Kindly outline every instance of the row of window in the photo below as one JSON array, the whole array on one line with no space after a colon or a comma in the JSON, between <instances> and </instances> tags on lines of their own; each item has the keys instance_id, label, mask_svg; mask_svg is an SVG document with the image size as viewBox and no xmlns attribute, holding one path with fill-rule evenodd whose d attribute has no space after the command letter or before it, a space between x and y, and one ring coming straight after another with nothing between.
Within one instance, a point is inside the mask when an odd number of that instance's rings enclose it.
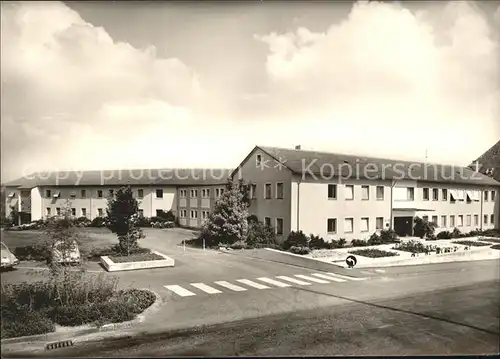
<instances>
[{"instance_id":1,"label":"row of window","mask_svg":"<svg viewBox=\"0 0 500 359\"><path fill-rule=\"evenodd\" d=\"M60 198L60 192L58 191L52 192L52 190L45 190L45 198ZM224 188L215 188L215 197L217 198L221 197L224 192ZM210 198L210 189L201 189L202 198ZM190 198L198 198L198 189L190 189ZM155 194L156 198L163 198L163 189L156 189ZM141 199L144 198L144 189L137 189L137 198ZM179 192L179 196L182 198L187 198L187 190L182 188ZM80 192L80 198L84 199L87 198L87 190L83 189ZM104 192L103 190L96 190L97 198L103 198ZM108 193L110 197L114 195L114 190L109 188ZM76 192L71 192L69 197L73 199L76 198Z\"/></svg>"},{"instance_id":2,"label":"row of window","mask_svg":"<svg viewBox=\"0 0 500 359\"><path fill-rule=\"evenodd\" d=\"M46 216L48 217L52 217L50 216L55 215L60 216L61 214L61 208L57 206L55 213L52 213L52 209L48 206L46 209ZM88 211L87 213L87 208L81 208L80 211L80 216L83 217L87 217ZM97 211L99 217L101 217L105 214L103 208L98 208ZM76 208L71 208L71 215L73 216L77 216L77 213Z\"/></svg>"},{"instance_id":3,"label":"row of window","mask_svg":"<svg viewBox=\"0 0 500 359\"><path fill-rule=\"evenodd\" d=\"M283 199L284 197L284 184L283 182L279 182L275 184L275 198L278 199ZM272 183L266 183L264 186L264 199L272 199L273 197ZM249 191L250 198L254 199L257 198L257 185L255 184L250 184Z\"/></svg>"},{"instance_id":4,"label":"row of window","mask_svg":"<svg viewBox=\"0 0 500 359\"><path fill-rule=\"evenodd\" d=\"M198 210L190 210L190 219L198 219ZM201 219L204 220L208 219L209 215L209 211L207 210L202 210L201 213ZM179 213L179 217L182 218L187 218L187 210L185 209L180 209Z\"/></svg>"},{"instance_id":5,"label":"row of window","mask_svg":"<svg viewBox=\"0 0 500 359\"><path fill-rule=\"evenodd\" d=\"M348 185L344 185L345 191L345 200L354 200L354 185ZM337 199L337 184L328 184L328 199ZM370 185L361 185L361 200L370 200ZM384 200L385 196L385 186L376 186L376 200Z\"/></svg>"},{"instance_id":6,"label":"row of window","mask_svg":"<svg viewBox=\"0 0 500 359\"><path fill-rule=\"evenodd\" d=\"M209 188L205 188L207 189L201 189L201 198L210 198L210 194L211 192ZM220 198L223 194L225 189L223 188L216 188L215 191L215 196L216 198ZM190 193L190 198L198 198L199 189L192 189L188 192ZM182 198L186 198L187 196L188 190L184 189L180 189L179 192L179 197Z\"/></svg>"},{"instance_id":7,"label":"row of window","mask_svg":"<svg viewBox=\"0 0 500 359\"><path fill-rule=\"evenodd\" d=\"M464 227L464 215L449 215L449 226L447 222L448 215L442 215L439 217L438 215L434 215L431 217L431 221L438 227L443 228L447 228ZM465 215L465 226L469 227L472 226L479 226L479 214L469 215ZM483 218L483 224L488 225L488 219L490 224L494 224L494 214L489 215L484 213ZM430 217L426 216L422 216L423 220L428 221ZM457 223L455 220L457 217Z\"/></svg>"},{"instance_id":8,"label":"row of window","mask_svg":"<svg viewBox=\"0 0 500 359\"><path fill-rule=\"evenodd\" d=\"M327 218L327 233L332 234L337 234L337 218ZM346 217L348 218L344 218L344 233L354 233L354 218L350 217ZM370 232L370 217L360 217L360 232ZM384 217L375 217L376 230L382 230L384 227Z\"/></svg>"},{"instance_id":9,"label":"row of window","mask_svg":"<svg viewBox=\"0 0 500 359\"><path fill-rule=\"evenodd\" d=\"M275 218L274 229L276 235L283 235L283 218L281 218L277 217L279 218ZM269 227L273 227L271 217L264 217L264 224Z\"/></svg>"},{"instance_id":10,"label":"row of window","mask_svg":"<svg viewBox=\"0 0 500 359\"><path fill-rule=\"evenodd\" d=\"M466 197L468 203L480 200L480 191L467 191L462 190L454 191L451 193L446 189L441 189L441 201L448 201L448 197L453 204L457 199L461 201ZM492 202L495 200L496 193L495 189L490 191L483 191L483 197L484 201L488 201L490 197ZM440 197L438 188L432 188L432 201L438 201ZM430 200L430 188L423 188L423 200L426 201ZM491 198L489 195L491 192Z\"/></svg>"}]
</instances>

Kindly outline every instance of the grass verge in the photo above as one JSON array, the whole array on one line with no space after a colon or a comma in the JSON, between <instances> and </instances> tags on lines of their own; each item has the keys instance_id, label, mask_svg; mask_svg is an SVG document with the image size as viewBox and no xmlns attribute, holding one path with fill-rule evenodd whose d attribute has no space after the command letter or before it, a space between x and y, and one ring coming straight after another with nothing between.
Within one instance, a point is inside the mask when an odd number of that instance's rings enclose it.
<instances>
[{"instance_id":1,"label":"grass verge","mask_svg":"<svg viewBox=\"0 0 500 359\"><path fill-rule=\"evenodd\" d=\"M350 251L348 253L371 258L391 257L395 256L399 256L399 254L398 253L390 252L378 249L377 249L371 248L373 249L362 249Z\"/></svg>"},{"instance_id":2,"label":"grass verge","mask_svg":"<svg viewBox=\"0 0 500 359\"><path fill-rule=\"evenodd\" d=\"M454 241L451 243L458 244L476 247L489 246L492 244L490 243L489 243L477 241L462 240L460 241Z\"/></svg>"}]
</instances>

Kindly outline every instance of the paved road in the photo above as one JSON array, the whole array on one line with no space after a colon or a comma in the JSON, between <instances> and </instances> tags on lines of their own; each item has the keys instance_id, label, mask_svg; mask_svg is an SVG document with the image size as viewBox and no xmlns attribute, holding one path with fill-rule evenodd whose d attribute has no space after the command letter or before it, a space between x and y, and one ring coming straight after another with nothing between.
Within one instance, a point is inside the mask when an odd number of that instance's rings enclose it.
<instances>
[{"instance_id":1,"label":"paved road","mask_svg":"<svg viewBox=\"0 0 500 359\"><path fill-rule=\"evenodd\" d=\"M110 357L133 356L172 356L295 355L379 355L492 354L499 353L499 308L500 300L497 280L459 287L439 290L393 299L351 302L340 305L297 311L170 333L145 334L132 338L92 343L51 352L51 356L78 356L82 357L97 356Z\"/></svg>"}]
</instances>

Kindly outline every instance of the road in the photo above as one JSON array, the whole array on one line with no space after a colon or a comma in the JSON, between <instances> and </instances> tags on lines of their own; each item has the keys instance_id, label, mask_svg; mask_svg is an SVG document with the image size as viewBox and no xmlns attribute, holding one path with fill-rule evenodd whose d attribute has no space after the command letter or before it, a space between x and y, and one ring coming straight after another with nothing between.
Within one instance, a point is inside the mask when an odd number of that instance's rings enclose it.
<instances>
[{"instance_id":1,"label":"road","mask_svg":"<svg viewBox=\"0 0 500 359\"><path fill-rule=\"evenodd\" d=\"M144 334L131 338L82 344L74 347L50 352L51 357L72 357L175 356L230 356L250 355L254 356L303 355L426 355L492 354L499 353L499 300L498 281L494 280L460 287L437 290L395 299L351 302L339 305L303 310L174 332Z\"/></svg>"}]
</instances>

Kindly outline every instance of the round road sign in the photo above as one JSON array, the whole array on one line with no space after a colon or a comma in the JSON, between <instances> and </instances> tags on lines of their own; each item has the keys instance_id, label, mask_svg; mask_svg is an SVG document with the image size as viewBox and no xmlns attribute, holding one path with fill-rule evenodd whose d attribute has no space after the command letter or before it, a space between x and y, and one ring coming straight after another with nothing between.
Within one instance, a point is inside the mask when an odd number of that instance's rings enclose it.
<instances>
[{"instance_id":1,"label":"round road sign","mask_svg":"<svg viewBox=\"0 0 500 359\"><path fill-rule=\"evenodd\" d=\"M349 268L353 268L357 263L357 259L353 256L351 255L346 258L346 264L347 264Z\"/></svg>"}]
</instances>

